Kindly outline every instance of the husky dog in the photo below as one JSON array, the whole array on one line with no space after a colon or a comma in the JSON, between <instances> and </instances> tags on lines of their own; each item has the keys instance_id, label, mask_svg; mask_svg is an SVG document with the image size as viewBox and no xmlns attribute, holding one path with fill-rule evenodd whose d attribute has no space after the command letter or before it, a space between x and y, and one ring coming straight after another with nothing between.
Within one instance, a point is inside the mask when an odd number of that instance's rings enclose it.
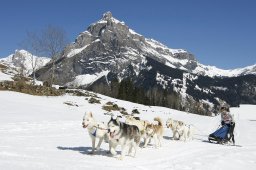
<instances>
[{"instance_id":1,"label":"husky dog","mask_svg":"<svg viewBox=\"0 0 256 170\"><path fill-rule=\"evenodd\" d=\"M147 137L143 147L147 147L148 144L151 138L153 138L155 143L155 148L161 147L161 141L163 136L163 132L164 130L162 120L158 117L157 117L153 119L159 123L157 125L153 124L152 123L147 125L146 128L146 137Z\"/></svg>"},{"instance_id":2,"label":"husky dog","mask_svg":"<svg viewBox=\"0 0 256 170\"><path fill-rule=\"evenodd\" d=\"M186 141L188 140L192 140L193 138L194 133L194 129L191 125L187 125L182 121L174 120L170 118L169 118L166 123L167 128L171 128L171 129L173 133L173 139L178 140Z\"/></svg>"},{"instance_id":3,"label":"husky dog","mask_svg":"<svg viewBox=\"0 0 256 170\"><path fill-rule=\"evenodd\" d=\"M134 125L138 127L141 134L141 138L145 139L144 140L144 145L146 142L146 138L147 138L145 130L146 130L146 126L149 124L151 124L146 120L139 120L134 117L130 115L126 116L125 124L126 123L130 125Z\"/></svg>"},{"instance_id":4,"label":"husky dog","mask_svg":"<svg viewBox=\"0 0 256 170\"><path fill-rule=\"evenodd\" d=\"M104 138L106 141L108 137L107 133L108 131L108 126L101 122L96 122L94 118L93 117L92 112L88 112L84 115L82 124L83 128L87 128L90 138L91 136L92 144L92 151L88 154L93 154L95 150L96 137L97 138L99 138L99 140L98 144L96 148L97 152L100 148L100 146Z\"/></svg>"},{"instance_id":5,"label":"husky dog","mask_svg":"<svg viewBox=\"0 0 256 170\"><path fill-rule=\"evenodd\" d=\"M134 125L138 127L139 129L139 131L141 131L145 130L144 126L144 122L133 117L134 116L129 115L127 116L126 117L125 123L130 125Z\"/></svg>"},{"instance_id":6,"label":"husky dog","mask_svg":"<svg viewBox=\"0 0 256 170\"><path fill-rule=\"evenodd\" d=\"M177 131L179 135L179 139L183 141L191 140L193 139L194 131L194 127L193 129L192 125L186 125L185 123L180 121L177 126L176 129L177 127Z\"/></svg>"},{"instance_id":7,"label":"husky dog","mask_svg":"<svg viewBox=\"0 0 256 170\"><path fill-rule=\"evenodd\" d=\"M178 129L177 128L178 124L182 124L183 122L182 121L174 120L170 118L169 118L166 123L167 128L170 128L172 130L173 134L173 139L175 140L179 140L180 136L179 135Z\"/></svg>"},{"instance_id":8,"label":"husky dog","mask_svg":"<svg viewBox=\"0 0 256 170\"><path fill-rule=\"evenodd\" d=\"M121 145L121 155L118 159L122 160L124 158L125 154L125 150L127 146L129 146L129 150L128 154L131 154L132 150L133 147L135 152L133 156L135 157L139 143L140 143L140 134L139 129L137 126L133 125L129 125L125 123L119 121L119 118L113 119L113 117L110 118L112 119L108 122L109 134L109 138L110 152L114 155L116 155L117 154L115 150L118 145Z\"/></svg>"}]
</instances>

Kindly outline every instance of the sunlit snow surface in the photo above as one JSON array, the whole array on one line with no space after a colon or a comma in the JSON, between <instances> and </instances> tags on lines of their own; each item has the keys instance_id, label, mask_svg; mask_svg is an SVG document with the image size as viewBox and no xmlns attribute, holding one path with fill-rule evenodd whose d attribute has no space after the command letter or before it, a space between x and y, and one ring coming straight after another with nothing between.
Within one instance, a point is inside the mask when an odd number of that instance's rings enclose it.
<instances>
[{"instance_id":1,"label":"sunlit snow surface","mask_svg":"<svg viewBox=\"0 0 256 170\"><path fill-rule=\"evenodd\" d=\"M84 97L78 97L67 95L59 97L47 97L33 96L14 92L0 91L0 169L7 170L16 170L47 169L61 170L66 169L112 169L152 169L185 170L195 169L197 170L214 169L251 170L256 168L256 105L243 105L239 108L231 108L231 112L235 114L236 126L235 132L237 145L241 145L243 147L217 145L204 142L207 138L207 135L215 130L219 124L219 116L215 117L208 117L191 114L161 107L151 107L132 103L115 99L100 95L101 99L101 104L88 104ZM165 128L163 143L162 148L156 149L151 145L147 148L139 148L136 158L128 156L122 161L117 160L116 158L106 154L108 147L108 143L103 143L100 152L93 156L87 154L91 149L91 141L86 130L82 128L82 117L86 111L92 111L96 119L102 121L106 122L110 119L101 108L107 101L112 101L125 108L126 108L130 114L132 109L137 108L140 112L140 118L152 121L155 116L160 116L165 121L170 117L175 119L182 120L189 124L193 124L197 129L194 141L184 142L171 140L172 134L170 130ZM70 106L63 103L68 101L77 104L77 106ZM120 146L116 149L120 152Z\"/></svg>"}]
</instances>

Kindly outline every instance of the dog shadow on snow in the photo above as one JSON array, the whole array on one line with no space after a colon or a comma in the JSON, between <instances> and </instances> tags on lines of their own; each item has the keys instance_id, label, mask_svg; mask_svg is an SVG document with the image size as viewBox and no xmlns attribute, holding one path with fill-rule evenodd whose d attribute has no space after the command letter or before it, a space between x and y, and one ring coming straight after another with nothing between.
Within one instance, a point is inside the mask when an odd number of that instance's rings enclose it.
<instances>
[{"instance_id":1,"label":"dog shadow on snow","mask_svg":"<svg viewBox=\"0 0 256 170\"><path fill-rule=\"evenodd\" d=\"M174 140L174 138L172 137L167 136L163 136L164 139L169 140Z\"/></svg>"},{"instance_id":2,"label":"dog shadow on snow","mask_svg":"<svg viewBox=\"0 0 256 170\"><path fill-rule=\"evenodd\" d=\"M58 146L57 149L61 150L76 151L82 154L89 154L90 150L91 152L91 147L68 147Z\"/></svg>"},{"instance_id":3,"label":"dog shadow on snow","mask_svg":"<svg viewBox=\"0 0 256 170\"><path fill-rule=\"evenodd\" d=\"M92 149L91 147L81 147L83 146L77 147L68 147L58 146L57 149L64 151L73 151L78 152L85 155L101 155L111 157L113 156L107 151L102 149L98 150L100 151L95 151L94 154L90 154L90 153ZM118 154L121 154L119 153L121 152L117 151Z\"/></svg>"}]
</instances>

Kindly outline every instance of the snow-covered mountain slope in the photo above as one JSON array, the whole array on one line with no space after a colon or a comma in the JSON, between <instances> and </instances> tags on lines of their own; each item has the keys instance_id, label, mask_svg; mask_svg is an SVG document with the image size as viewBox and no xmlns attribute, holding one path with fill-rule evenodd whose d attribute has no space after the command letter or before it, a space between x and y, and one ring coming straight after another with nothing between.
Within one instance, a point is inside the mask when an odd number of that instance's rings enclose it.
<instances>
[{"instance_id":1,"label":"snow-covered mountain slope","mask_svg":"<svg viewBox=\"0 0 256 170\"><path fill-rule=\"evenodd\" d=\"M242 68L233 69L227 70L221 69L214 66L206 66L202 64L198 64L193 73L198 74L206 75L212 77L216 76L223 77L235 77L243 75L253 74L256 75L256 64Z\"/></svg>"},{"instance_id":2,"label":"snow-covered mountain slope","mask_svg":"<svg viewBox=\"0 0 256 170\"><path fill-rule=\"evenodd\" d=\"M102 42L105 46L109 39L118 39L114 42L117 46L121 45L122 50L120 52L124 52L124 54L127 58L123 57L122 60L123 63L128 62L127 60L133 60L147 56L152 57L170 67L175 68L181 69L192 73L202 75L206 75L211 77L216 76L224 76L229 77L250 74L256 74L256 65L251 66L239 69L229 70L225 70L217 68L213 66L207 66L199 63L192 54L187 51L183 49L174 49L170 48L163 44L153 39L146 38L142 35L129 28L125 23L114 18L110 12L108 12L103 15L103 18L89 26L87 31L82 32L77 38L74 44L71 45L68 53L66 57L73 57L80 54L84 51L88 51L90 46L97 42ZM114 37L112 36L114 32Z\"/></svg>"},{"instance_id":3,"label":"snow-covered mountain slope","mask_svg":"<svg viewBox=\"0 0 256 170\"><path fill-rule=\"evenodd\" d=\"M231 108L231 112L235 114L236 125L235 132L236 144L243 147L219 145L203 142L207 139L207 135L215 130L219 126L220 116L210 117L191 114L161 107L153 107L141 105L115 99L100 95L102 104L90 104L85 101L85 97L77 97L68 95L57 97L45 97L33 96L14 92L0 91L0 134L1 138L0 143L0 169L22 170L43 169L70 169L91 169L149 169L169 169L182 170L195 169L199 170L212 169L227 170L225 169L239 170L241 169L252 170L256 168L256 139L254 135L256 132L256 124L255 105L242 105L238 108ZM100 150L97 154L93 155L88 154L91 149L91 141L86 129L82 129L82 117L86 111L92 111L97 120L106 122L111 118L100 108L108 101L114 102L120 106L126 108L130 114L133 108L139 109L141 119L152 121L154 117L159 116L165 121L170 117L175 119L182 120L189 124L193 124L196 128L195 137L193 141L184 142L171 140L172 134L170 129L165 128L162 148L156 149L151 145L147 148L139 148L135 158L127 156L122 162L107 154L108 144L103 142ZM78 106L70 106L63 103L67 101L77 104ZM120 147L116 147L119 154Z\"/></svg>"},{"instance_id":4,"label":"snow-covered mountain slope","mask_svg":"<svg viewBox=\"0 0 256 170\"><path fill-rule=\"evenodd\" d=\"M12 78L11 77L13 76L3 73L0 69L0 82L3 81L12 81Z\"/></svg>"},{"instance_id":5,"label":"snow-covered mountain slope","mask_svg":"<svg viewBox=\"0 0 256 170\"><path fill-rule=\"evenodd\" d=\"M22 68L25 75L30 75L33 71L32 63L32 59L36 70L42 67L47 64L50 60L50 58L44 57L32 56L32 54L25 50L16 50L14 54L9 55L9 56L4 58L0 58L0 64L6 65L7 66L12 69L14 74L16 71L16 75Z\"/></svg>"},{"instance_id":6,"label":"snow-covered mountain slope","mask_svg":"<svg viewBox=\"0 0 256 170\"><path fill-rule=\"evenodd\" d=\"M103 18L89 26L86 31L79 34L74 43L67 46L64 51L63 58L58 59L62 61L57 61L57 69L60 78L55 80L61 84L69 83L70 84L77 84L77 79L81 79L81 75L86 75L83 77L91 77L107 71L109 72L120 73L120 78L123 78L122 72L126 70L129 65L133 65L138 73L141 71L141 63L148 57L152 58L164 64L174 68L178 68L188 70L190 70L192 66L196 61L193 55L182 49L171 49L160 43L152 39L148 39L137 33L131 29L124 23L114 18L110 12L103 14ZM49 76L50 65L38 72L39 79L44 79ZM93 82L85 81L80 81L90 84ZM83 86L87 84L79 84Z\"/></svg>"}]
</instances>

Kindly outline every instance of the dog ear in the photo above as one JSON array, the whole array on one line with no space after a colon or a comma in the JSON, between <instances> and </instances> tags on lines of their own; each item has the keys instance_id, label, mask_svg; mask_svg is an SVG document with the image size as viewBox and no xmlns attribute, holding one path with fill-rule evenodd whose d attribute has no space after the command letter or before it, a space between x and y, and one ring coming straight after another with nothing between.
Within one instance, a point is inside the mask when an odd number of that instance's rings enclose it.
<instances>
[{"instance_id":1,"label":"dog ear","mask_svg":"<svg viewBox=\"0 0 256 170\"><path fill-rule=\"evenodd\" d=\"M89 116L92 117L93 117L92 112L89 112Z\"/></svg>"},{"instance_id":2,"label":"dog ear","mask_svg":"<svg viewBox=\"0 0 256 170\"><path fill-rule=\"evenodd\" d=\"M119 115L116 119L117 124L119 125L120 124Z\"/></svg>"}]
</instances>

